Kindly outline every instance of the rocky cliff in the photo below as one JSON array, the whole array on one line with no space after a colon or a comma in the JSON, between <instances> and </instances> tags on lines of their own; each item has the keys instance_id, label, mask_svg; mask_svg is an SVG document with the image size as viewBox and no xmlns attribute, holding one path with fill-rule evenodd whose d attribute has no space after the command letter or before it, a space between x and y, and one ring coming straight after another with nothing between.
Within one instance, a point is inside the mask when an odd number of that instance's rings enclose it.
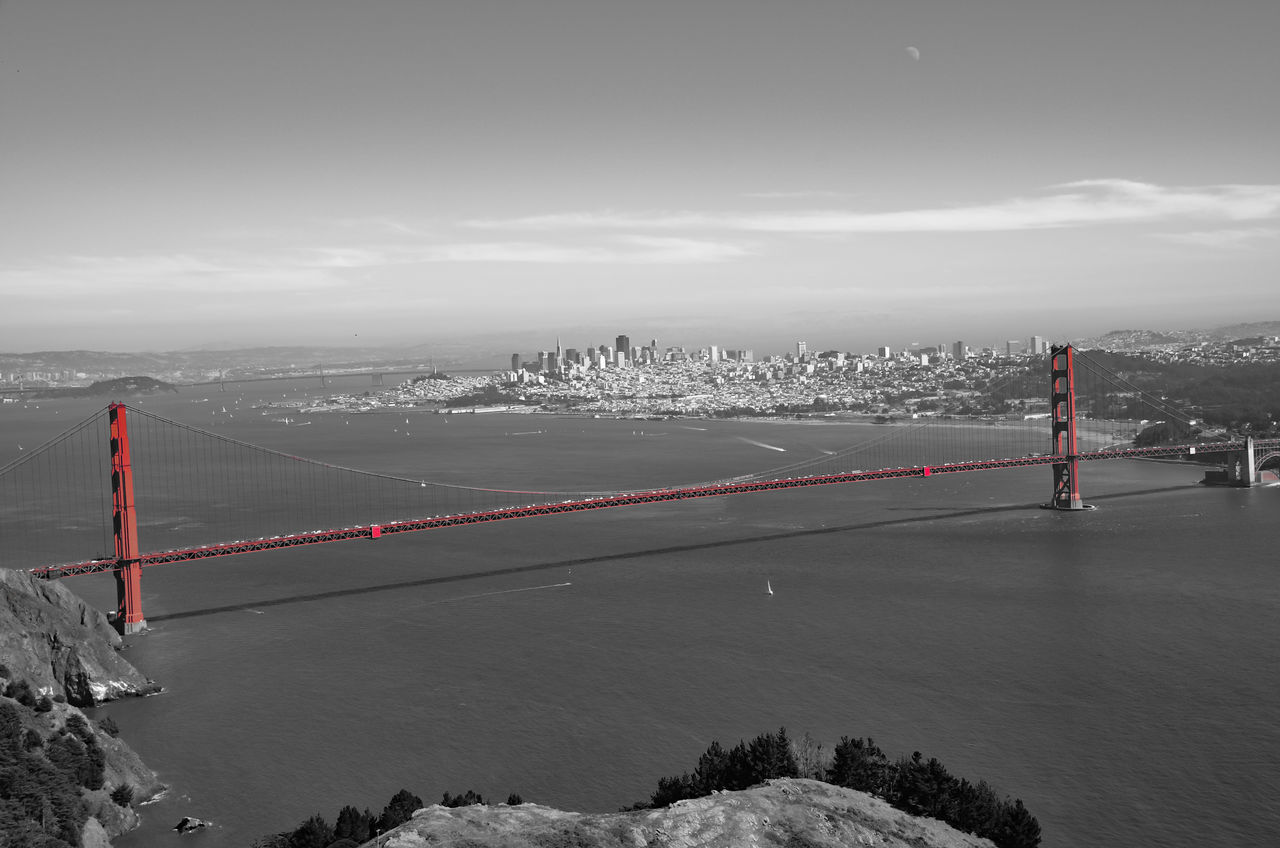
<instances>
[{"instance_id":1,"label":"rocky cliff","mask_svg":"<svg viewBox=\"0 0 1280 848\"><path fill-rule=\"evenodd\" d=\"M122 640L101 612L90 607L59 582L36 579L26 572L0 569L0 662L8 667L13 678L24 679L42 695L63 695L74 706L91 706L124 696L154 693L158 688L119 655Z\"/></svg>"},{"instance_id":2,"label":"rocky cliff","mask_svg":"<svg viewBox=\"0 0 1280 848\"><path fill-rule=\"evenodd\" d=\"M368 843L379 848L555 848L743 848L780 845L802 848L844 848L848 846L876 846L880 848L993 848L990 841L965 834L935 820L913 817L870 795L812 780L777 779L751 789L679 802L663 809L601 814L579 814L533 804L446 808L435 805L416 812L411 820Z\"/></svg>"},{"instance_id":3,"label":"rocky cliff","mask_svg":"<svg viewBox=\"0 0 1280 848\"><path fill-rule=\"evenodd\" d=\"M0 568L0 694L0 745L4 747L6 769L4 825L22 830L11 844L52 844L49 817L29 819L31 800L56 794L61 819L84 823L78 834L60 834L84 848L107 848L109 838L129 831L138 825L137 805L156 796L166 788L126 743L115 736L114 725L105 721L100 726L87 719L77 706L92 706L118 697L153 693L159 689L117 653L123 642L102 613L93 609L59 583L38 580L25 573Z\"/></svg>"}]
</instances>

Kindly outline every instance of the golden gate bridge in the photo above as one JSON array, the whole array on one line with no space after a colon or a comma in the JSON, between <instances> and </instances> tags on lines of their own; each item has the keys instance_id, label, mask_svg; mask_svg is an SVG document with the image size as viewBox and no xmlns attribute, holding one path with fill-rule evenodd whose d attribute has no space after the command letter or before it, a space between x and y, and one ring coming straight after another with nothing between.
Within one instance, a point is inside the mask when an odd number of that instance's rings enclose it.
<instances>
[{"instance_id":1,"label":"golden gate bridge","mask_svg":"<svg viewBox=\"0 0 1280 848\"><path fill-rule=\"evenodd\" d=\"M1091 508L1082 499L1080 465L1095 460L1210 457L1221 483L1248 487L1259 479L1263 466L1280 460L1280 439L1206 437L1190 416L1096 365L1068 344L1050 350L1048 411L1021 415L1019 423L988 421L997 431L928 418L906 427L890 427L883 437L797 463L727 479L631 491L545 492L462 486L358 470L274 451L174 421L117 402L0 470L0 558L46 579L113 571L117 590L116 627L126 634L145 628L140 579L143 567L352 539L368 539L429 529L638 505L809 487L1040 466L1052 468L1052 493L1045 507L1070 512ZM139 515L163 517L171 547L145 551L138 533ZM890 443L913 437L910 465L891 465ZM1163 442L1137 444L1129 437L1154 420L1163 430ZM972 458L977 448L1003 454L1002 458ZM86 560L84 550L96 544L102 553Z\"/></svg>"}]
</instances>

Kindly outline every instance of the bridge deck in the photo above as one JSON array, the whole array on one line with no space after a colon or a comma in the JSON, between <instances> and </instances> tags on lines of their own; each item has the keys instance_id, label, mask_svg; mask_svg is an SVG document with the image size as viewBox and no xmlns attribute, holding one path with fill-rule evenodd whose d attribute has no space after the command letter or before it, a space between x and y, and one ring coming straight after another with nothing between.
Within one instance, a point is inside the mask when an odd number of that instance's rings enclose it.
<instances>
[{"instance_id":1,"label":"bridge deck","mask_svg":"<svg viewBox=\"0 0 1280 848\"><path fill-rule=\"evenodd\" d=\"M140 565L148 566L305 545L362 538L377 538L382 535L537 516L755 492L890 479L925 477L934 475L1054 464L1067 461L1069 457L1050 455L1032 456L773 479L712 483L692 487L621 493L591 498L393 522L210 545L201 547L140 554ZM1078 454L1075 459L1081 461L1223 453L1245 449L1243 441L1099 450ZM37 577L54 578L95 573L116 569L115 559L100 560L51 566L31 570ZM1280 449L1280 439L1255 441L1255 449Z\"/></svg>"}]
</instances>

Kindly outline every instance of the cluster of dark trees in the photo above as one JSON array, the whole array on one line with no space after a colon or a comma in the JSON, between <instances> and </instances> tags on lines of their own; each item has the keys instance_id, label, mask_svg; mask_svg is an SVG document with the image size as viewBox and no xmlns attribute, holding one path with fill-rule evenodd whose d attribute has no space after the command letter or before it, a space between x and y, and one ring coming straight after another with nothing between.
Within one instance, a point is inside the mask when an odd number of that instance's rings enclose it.
<instances>
[{"instance_id":1,"label":"cluster of dark trees","mask_svg":"<svg viewBox=\"0 0 1280 848\"><path fill-rule=\"evenodd\" d=\"M68 714L65 726L46 738L34 728L35 714L50 711L55 700L36 696L26 681L9 679L4 690L5 699L0 701L0 846L30 846L34 848L69 848L80 845L82 829L90 814L81 789L95 790L103 788L106 757L87 721L77 713ZM132 787L118 786L110 795L118 806L129 806L133 797ZM0 677L10 678L8 669L0 665Z\"/></svg>"},{"instance_id":2,"label":"cluster of dark trees","mask_svg":"<svg viewBox=\"0 0 1280 848\"><path fill-rule=\"evenodd\" d=\"M368 809L360 810L351 805L343 806L332 826L319 814L314 815L299 824L293 831L274 834L256 841L253 848L353 848L408 821L414 811L425 806L421 798L405 789L401 789L390 800L379 816ZM471 789L464 793L453 795L446 791L440 803L447 808L486 804L483 797ZM524 802L518 794L511 794L507 800L507 805L518 805Z\"/></svg>"},{"instance_id":3,"label":"cluster of dark trees","mask_svg":"<svg viewBox=\"0 0 1280 848\"><path fill-rule=\"evenodd\" d=\"M450 408L473 406L486 406L521 403L517 397L497 386L487 385L480 391L452 398L446 399L444 405Z\"/></svg>"},{"instance_id":4,"label":"cluster of dark trees","mask_svg":"<svg viewBox=\"0 0 1280 848\"><path fill-rule=\"evenodd\" d=\"M637 804L630 809L666 806L676 801L706 796L717 790L740 790L777 777L814 777L833 784L873 794L907 813L935 818L974 835L990 839L1000 848L1036 848L1042 839L1039 824L1019 799L1002 798L984 781L973 782L953 776L936 758L924 759L919 752L892 761L871 739L843 737L828 761L814 755L813 745L806 735L802 744L790 739L783 727L775 733L761 734L749 743L741 741L728 751L715 740L701 756L693 772L661 779L649 802Z\"/></svg>"}]
</instances>

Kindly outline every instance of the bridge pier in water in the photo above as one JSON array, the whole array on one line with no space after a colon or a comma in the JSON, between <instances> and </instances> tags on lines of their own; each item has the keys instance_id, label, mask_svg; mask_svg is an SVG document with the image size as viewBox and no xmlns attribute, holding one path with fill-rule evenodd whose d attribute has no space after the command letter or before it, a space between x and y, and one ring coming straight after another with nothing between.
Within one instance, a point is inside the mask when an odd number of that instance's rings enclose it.
<instances>
[{"instance_id":1,"label":"bridge pier in water","mask_svg":"<svg viewBox=\"0 0 1280 848\"><path fill-rule=\"evenodd\" d=\"M1210 485L1220 485L1249 488L1262 480L1256 457L1254 438L1248 437L1243 448L1226 454L1224 469L1207 469L1202 483Z\"/></svg>"},{"instance_id":2,"label":"bridge pier in water","mask_svg":"<svg viewBox=\"0 0 1280 848\"><path fill-rule=\"evenodd\" d=\"M116 566L114 572L117 591L117 608L113 621L116 628L122 635L137 633L147 628L141 605L141 567L137 536L137 525L127 424L126 406L114 402L109 408L113 521Z\"/></svg>"}]
</instances>

